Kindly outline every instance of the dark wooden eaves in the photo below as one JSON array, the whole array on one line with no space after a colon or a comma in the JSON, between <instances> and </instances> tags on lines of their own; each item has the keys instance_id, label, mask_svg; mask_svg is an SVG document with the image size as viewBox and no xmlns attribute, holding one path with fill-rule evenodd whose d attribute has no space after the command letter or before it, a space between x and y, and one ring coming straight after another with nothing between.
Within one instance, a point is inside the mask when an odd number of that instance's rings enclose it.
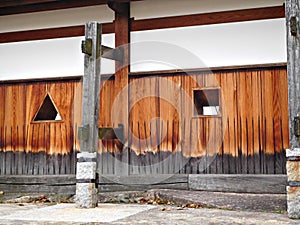
<instances>
[{"instance_id":1,"label":"dark wooden eaves","mask_svg":"<svg viewBox=\"0 0 300 225\"><path fill-rule=\"evenodd\" d=\"M136 20L131 20L131 31L137 31L169 28L215 24L223 23L238 22L258 20L268 19L285 18L285 10L284 6L276 6L274 7L269 7L252 9L236 10L212 13L194 14L195 15L178 16L159 18ZM34 30L0 33L0 43L7 43L12 42L36 40L71 37L82 36L84 35L84 25L77 26L52 28ZM114 33L114 22L102 24L102 34Z\"/></svg>"},{"instance_id":2,"label":"dark wooden eaves","mask_svg":"<svg viewBox=\"0 0 300 225\"><path fill-rule=\"evenodd\" d=\"M24 13L30 13L44 11L55 10L66 9L70 8L83 7L108 4L109 0L8 0L4 1L0 1L0 16ZM120 2L128 2L128 0L117 0ZM130 0L133 1L139 1L137 0Z\"/></svg>"}]
</instances>

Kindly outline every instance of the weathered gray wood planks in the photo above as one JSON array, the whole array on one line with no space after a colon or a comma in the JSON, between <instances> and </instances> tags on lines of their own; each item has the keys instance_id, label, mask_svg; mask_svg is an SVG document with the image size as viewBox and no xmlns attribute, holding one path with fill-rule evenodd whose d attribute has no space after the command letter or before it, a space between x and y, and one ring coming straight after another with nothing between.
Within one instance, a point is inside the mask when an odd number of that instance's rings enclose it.
<instances>
[{"instance_id":1,"label":"weathered gray wood planks","mask_svg":"<svg viewBox=\"0 0 300 225\"><path fill-rule=\"evenodd\" d=\"M144 175L116 176L110 175L100 176L98 183L99 185L99 191L110 191L133 190L166 189L168 188L173 189L191 190L214 191L252 193L267 193L271 194L286 193L285 188L287 180L286 175L210 175L205 174L201 175L184 175L186 174L166 175ZM0 190L8 193L10 192L31 193L35 192L40 193L65 193L74 194L76 181L75 175L43 175L29 176L8 175L4 176L0 176Z\"/></svg>"}]
</instances>

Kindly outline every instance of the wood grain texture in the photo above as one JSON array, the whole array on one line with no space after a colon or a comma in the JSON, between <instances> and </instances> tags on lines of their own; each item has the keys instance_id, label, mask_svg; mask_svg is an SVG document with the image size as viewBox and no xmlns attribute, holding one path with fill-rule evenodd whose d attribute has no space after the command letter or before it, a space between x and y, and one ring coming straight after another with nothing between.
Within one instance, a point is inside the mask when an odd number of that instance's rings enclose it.
<instances>
[{"instance_id":1,"label":"wood grain texture","mask_svg":"<svg viewBox=\"0 0 300 225\"><path fill-rule=\"evenodd\" d=\"M285 5L286 13L286 21L287 21L286 25L287 43L287 59L288 89L289 114L289 123L292 124L294 123L294 118L299 115L299 109L300 105L299 100L299 88L298 84L300 83L299 68L300 68L299 59L300 44L299 43L300 38L299 33L299 21L298 19L300 15L299 8L299 0L288 0ZM290 132L290 145L289 147L292 151L296 148L300 148L300 143L299 138L295 136L294 126L290 126L289 130ZM291 19L294 17L296 20L296 33L293 34L291 24Z\"/></svg>"},{"instance_id":2,"label":"wood grain texture","mask_svg":"<svg viewBox=\"0 0 300 225\"><path fill-rule=\"evenodd\" d=\"M189 75L173 72L148 76L130 76L130 88L128 94L130 108L129 115L130 132L125 147L117 140L99 140L99 147L98 151L101 167L99 171L104 174L122 174L122 170L129 174L139 174L168 173L176 171L180 173L218 173L281 174L285 172L285 150L289 145L289 138L287 104L287 85L286 68L283 66L267 67L263 68L246 68L216 71L212 74L201 71L195 71ZM33 155L44 152L51 156L47 161L46 171L53 174L74 171L74 167L64 166L60 164L74 164L74 157L70 157L63 160L65 156L79 150L79 141L77 137L77 128L81 121L81 98L82 84L79 79L75 80L68 80L42 81L22 83L4 83L0 85L0 99L3 103L0 112L0 151L2 155L0 161L0 170L9 173L46 173L40 169L45 163L45 158ZM216 87L220 88L222 113L220 117L194 117L192 104L193 92L194 88L207 88ZM98 125L103 127L117 127L112 117L111 110L116 95L115 86L115 81L113 77L102 83L100 96L101 106ZM63 121L32 122L35 115L46 93L50 94L62 117ZM16 152L25 152L29 154L25 158ZM127 168L120 169L120 165L124 166Z\"/></svg>"},{"instance_id":3,"label":"wood grain texture","mask_svg":"<svg viewBox=\"0 0 300 225\"><path fill-rule=\"evenodd\" d=\"M132 24L132 31L145 30L159 29L166 28L173 28L178 27L206 25L213 24L226 23L246 21L267 19L282 18L285 16L284 6L274 6L276 7L271 7L251 9L246 9L229 11L208 13L191 15L161 18L148 19L133 21Z\"/></svg>"},{"instance_id":4,"label":"wood grain texture","mask_svg":"<svg viewBox=\"0 0 300 225\"><path fill-rule=\"evenodd\" d=\"M189 175L189 188L192 190L205 191L209 190L210 191L220 191L242 193L254 193L259 194L263 193L270 194L268 193L281 194L286 194L286 175L208 175L210 176L204 175L196 175L192 174L194 175Z\"/></svg>"},{"instance_id":5,"label":"wood grain texture","mask_svg":"<svg viewBox=\"0 0 300 225\"><path fill-rule=\"evenodd\" d=\"M78 81L73 81L57 82L48 83L50 82L31 83L9 84L1 85L2 100L1 102L5 105L0 109L1 121L1 130L0 134L2 151L16 151L35 152L44 151L49 154L64 153L69 153L72 149L74 132L73 127L73 103L74 91L77 87ZM35 122L33 120L39 107L42 103L44 97L47 93L53 98L54 102L63 118L63 121L57 121Z\"/></svg>"},{"instance_id":6,"label":"wood grain texture","mask_svg":"<svg viewBox=\"0 0 300 225\"><path fill-rule=\"evenodd\" d=\"M162 188L174 189L212 191L251 193L284 194L285 192L286 180L286 175L208 175L159 175L116 176L104 175L99 178L99 191L107 191L142 190ZM0 188L6 193L46 193L69 194L75 194L75 188L76 180L75 175L39 175L23 176L10 175L0 176Z\"/></svg>"},{"instance_id":7,"label":"wood grain texture","mask_svg":"<svg viewBox=\"0 0 300 225\"><path fill-rule=\"evenodd\" d=\"M113 87L115 98L113 102L115 107L114 113L111 118L114 126L118 126L118 124L123 124L125 128L125 140L128 135L128 129L129 125L128 120L128 110L130 106L129 103L129 98L128 94L129 90L128 83L129 85L129 79L130 55L130 50L129 46L130 42L130 3L116 3L118 9L115 13L114 30L115 28L115 47L121 49L122 53L122 62L115 61L115 78L114 89ZM126 142L126 140L123 141Z\"/></svg>"}]
</instances>

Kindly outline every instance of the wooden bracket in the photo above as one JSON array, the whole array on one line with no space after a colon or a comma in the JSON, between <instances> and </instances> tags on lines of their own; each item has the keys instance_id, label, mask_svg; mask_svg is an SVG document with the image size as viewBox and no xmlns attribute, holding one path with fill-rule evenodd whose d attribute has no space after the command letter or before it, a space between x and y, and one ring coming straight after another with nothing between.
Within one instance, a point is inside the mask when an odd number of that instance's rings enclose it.
<instances>
[{"instance_id":1,"label":"wooden bracket","mask_svg":"<svg viewBox=\"0 0 300 225\"><path fill-rule=\"evenodd\" d=\"M124 139L124 126L120 124L119 124L117 128L107 127L102 127L98 128L98 135L99 139L104 140L119 139L121 141L125 140Z\"/></svg>"},{"instance_id":2,"label":"wooden bracket","mask_svg":"<svg viewBox=\"0 0 300 225\"><path fill-rule=\"evenodd\" d=\"M102 45L101 48L101 55L104 59L105 58L117 61L123 63L124 53L124 51L122 47L115 48L115 49L105 46Z\"/></svg>"},{"instance_id":3,"label":"wooden bracket","mask_svg":"<svg viewBox=\"0 0 300 225\"><path fill-rule=\"evenodd\" d=\"M115 49L102 45L101 46L101 55L104 59L105 58L117 61L123 63L124 51L122 47L119 47ZM85 39L87 40L83 40L81 45L82 53L86 54L90 56L91 56L93 52L92 45L92 39Z\"/></svg>"}]
</instances>

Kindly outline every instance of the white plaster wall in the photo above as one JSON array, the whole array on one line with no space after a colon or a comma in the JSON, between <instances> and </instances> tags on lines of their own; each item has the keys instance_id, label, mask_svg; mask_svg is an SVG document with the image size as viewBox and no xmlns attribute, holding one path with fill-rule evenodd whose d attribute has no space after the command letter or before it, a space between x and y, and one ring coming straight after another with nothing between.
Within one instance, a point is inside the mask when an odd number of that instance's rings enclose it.
<instances>
[{"instance_id":1,"label":"white plaster wall","mask_svg":"<svg viewBox=\"0 0 300 225\"><path fill-rule=\"evenodd\" d=\"M83 75L84 56L81 52L81 42L85 37L75 37L73 38L66 38L46 40L21 42L4 44L0 44L0 80L9 80L22 79L46 77L59 77ZM104 59L103 64L102 73L112 73L114 70L114 65L113 61ZM111 34L103 36L103 44L110 46L114 46L113 35Z\"/></svg>"},{"instance_id":2,"label":"white plaster wall","mask_svg":"<svg viewBox=\"0 0 300 225\"><path fill-rule=\"evenodd\" d=\"M132 42L157 41L162 42L160 47L158 44L156 49L152 48L156 53L153 62L149 62L145 61L131 67L131 71L144 71L153 68L160 70L167 69L179 69L226 66L259 64L270 63L286 62L286 52L285 19L275 19L273 20L255 21L247 22L200 26L150 31L134 32L132 35ZM139 54L140 57L145 59L147 52L146 48L142 46L134 49L132 55L135 57L134 53ZM167 47L168 43L174 45L173 49ZM166 63L162 62L157 62L161 59L165 59ZM137 58L132 61L138 61ZM166 51L163 49L169 49Z\"/></svg>"}]
</instances>

